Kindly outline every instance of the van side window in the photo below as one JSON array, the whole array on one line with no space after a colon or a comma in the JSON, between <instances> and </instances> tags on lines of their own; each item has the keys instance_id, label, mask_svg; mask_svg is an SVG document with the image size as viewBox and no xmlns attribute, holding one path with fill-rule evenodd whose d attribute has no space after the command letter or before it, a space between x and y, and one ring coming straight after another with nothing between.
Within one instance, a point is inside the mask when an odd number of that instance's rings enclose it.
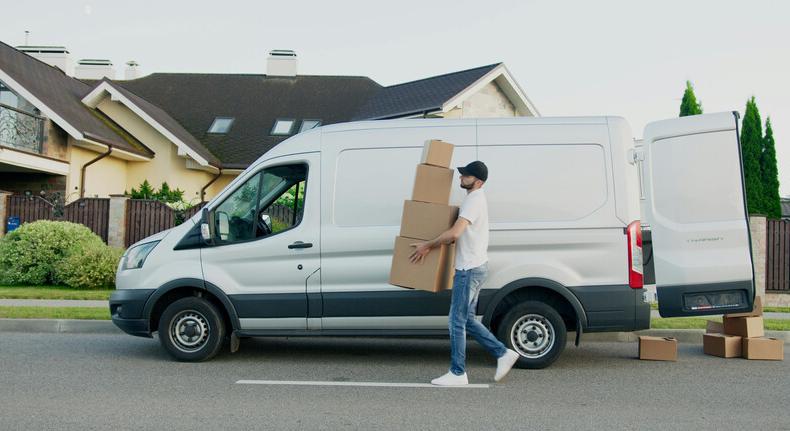
<instances>
[{"instance_id":1,"label":"van side window","mask_svg":"<svg viewBox=\"0 0 790 431\"><path fill-rule=\"evenodd\" d=\"M221 244L247 241L272 235L297 226L302 219L307 173L307 166L303 164L271 167L255 175L236 190L221 204L217 207L215 214L215 230Z\"/></svg>"},{"instance_id":2,"label":"van side window","mask_svg":"<svg viewBox=\"0 0 790 431\"><path fill-rule=\"evenodd\" d=\"M301 221L304 208L304 193L306 182L303 180L292 185L276 198L272 203L261 210L261 217L268 217L271 224L271 232L267 233L261 229L256 232L256 237L265 236L269 234L275 234L291 228L299 224Z\"/></svg>"}]
</instances>

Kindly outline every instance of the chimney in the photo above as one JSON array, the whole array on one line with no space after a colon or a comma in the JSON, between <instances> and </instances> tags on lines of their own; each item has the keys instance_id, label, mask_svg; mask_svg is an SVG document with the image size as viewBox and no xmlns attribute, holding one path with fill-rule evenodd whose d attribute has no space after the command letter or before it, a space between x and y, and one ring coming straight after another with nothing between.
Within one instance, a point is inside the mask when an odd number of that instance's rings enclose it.
<instances>
[{"instance_id":1,"label":"chimney","mask_svg":"<svg viewBox=\"0 0 790 431\"><path fill-rule=\"evenodd\" d=\"M273 50L269 52L269 56L267 62L267 76L274 76L295 77L297 73L297 57L295 52L291 50Z\"/></svg>"},{"instance_id":2,"label":"chimney","mask_svg":"<svg viewBox=\"0 0 790 431\"><path fill-rule=\"evenodd\" d=\"M17 46L16 49L29 55L45 63L58 68L69 76L74 76L74 70L73 63L66 48L61 46L26 46Z\"/></svg>"},{"instance_id":3,"label":"chimney","mask_svg":"<svg viewBox=\"0 0 790 431\"><path fill-rule=\"evenodd\" d=\"M80 59L75 70L74 77L78 79L84 79L99 80L105 77L111 79L115 79L115 71L112 63L110 60L102 59Z\"/></svg>"},{"instance_id":4,"label":"chimney","mask_svg":"<svg viewBox=\"0 0 790 431\"><path fill-rule=\"evenodd\" d=\"M139 78L141 76L141 72L139 68L139 64L136 61L132 60L126 63L127 66L124 72L124 80L131 80Z\"/></svg>"}]
</instances>

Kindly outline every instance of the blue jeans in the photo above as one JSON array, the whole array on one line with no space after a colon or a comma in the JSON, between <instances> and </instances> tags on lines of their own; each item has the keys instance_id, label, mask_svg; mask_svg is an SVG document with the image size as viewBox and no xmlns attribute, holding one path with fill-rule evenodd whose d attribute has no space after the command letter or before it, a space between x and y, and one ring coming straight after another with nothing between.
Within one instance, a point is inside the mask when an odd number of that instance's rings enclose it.
<instances>
[{"instance_id":1,"label":"blue jeans","mask_svg":"<svg viewBox=\"0 0 790 431\"><path fill-rule=\"evenodd\" d=\"M466 336L467 332L496 358L503 356L506 352L506 347L481 323L474 318L480 289L488 274L488 265L485 264L468 270L456 270L452 291L452 297L449 318L449 329L451 345L451 364L450 371L456 375L462 375L465 371Z\"/></svg>"}]
</instances>

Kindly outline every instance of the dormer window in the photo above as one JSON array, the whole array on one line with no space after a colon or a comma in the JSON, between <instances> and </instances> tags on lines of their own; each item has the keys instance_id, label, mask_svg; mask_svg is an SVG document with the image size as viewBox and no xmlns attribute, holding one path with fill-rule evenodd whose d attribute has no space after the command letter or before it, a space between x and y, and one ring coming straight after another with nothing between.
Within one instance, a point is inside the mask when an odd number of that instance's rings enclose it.
<instances>
[{"instance_id":1,"label":"dormer window","mask_svg":"<svg viewBox=\"0 0 790 431\"><path fill-rule=\"evenodd\" d=\"M288 135L292 134L293 127L297 120L291 119L277 119L273 128L270 135Z\"/></svg>"},{"instance_id":2,"label":"dormer window","mask_svg":"<svg viewBox=\"0 0 790 431\"><path fill-rule=\"evenodd\" d=\"M207 133L214 134L226 134L230 129L234 121L234 118L228 117L216 117L210 127Z\"/></svg>"},{"instance_id":3,"label":"dormer window","mask_svg":"<svg viewBox=\"0 0 790 431\"><path fill-rule=\"evenodd\" d=\"M306 119L302 121L299 131L300 133L308 130L312 129L321 125L321 120L311 119Z\"/></svg>"}]
</instances>

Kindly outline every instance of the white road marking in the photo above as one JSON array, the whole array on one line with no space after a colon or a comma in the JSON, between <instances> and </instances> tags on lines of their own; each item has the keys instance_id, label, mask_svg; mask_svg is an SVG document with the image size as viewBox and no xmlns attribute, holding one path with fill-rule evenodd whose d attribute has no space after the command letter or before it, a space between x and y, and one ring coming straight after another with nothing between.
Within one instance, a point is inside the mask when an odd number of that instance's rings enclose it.
<instances>
[{"instance_id":1,"label":"white road marking","mask_svg":"<svg viewBox=\"0 0 790 431\"><path fill-rule=\"evenodd\" d=\"M433 385L428 383L397 383L375 382L356 382L334 381L291 381L269 380L240 380L235 383L238 384L261 385L285 385L308 386L341 386L364 387L383 387L406 388L445 388L466 389L470 388L475 389L489 388L489 384L470 384L463 386L449 386L445 387Z\"/></svg>"}]
</instances>

